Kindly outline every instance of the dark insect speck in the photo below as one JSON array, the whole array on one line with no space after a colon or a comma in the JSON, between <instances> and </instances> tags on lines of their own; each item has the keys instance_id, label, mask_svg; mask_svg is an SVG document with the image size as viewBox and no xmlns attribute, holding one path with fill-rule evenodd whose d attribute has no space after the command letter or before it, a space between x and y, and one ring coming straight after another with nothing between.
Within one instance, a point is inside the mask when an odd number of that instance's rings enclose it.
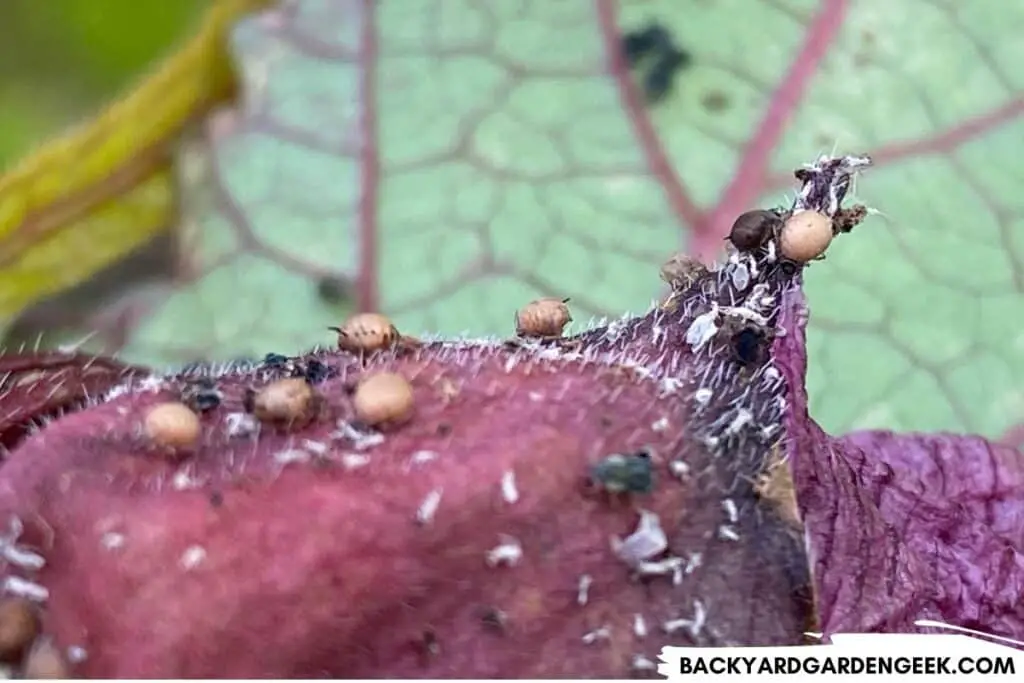
<instances>
[{"instance_id":1,"label":"dark insect speck","mask_svg":"<svg viewBox=\"0 0 1024 683\"><path fill-rule=\"evenodd\" d=\"M653 463L650 453L644 449L635 453L627 454L613 454L606 457L591 467L590 474L591 480L603 489L611 493L647 494L653 492L654 484Z\"/></svg>"},{"instance_id":2,"label":"dark insect speck","mask_svg":"<svg viewBox=\"0 0 1024 683\"><path fill-rule=\"evenodd\" d=\"M327 303L336 304L342 303L351 299L351 283L342 277L329 275L320 278L317 284L317 293L320 298Z\"/></svg>"},{"instance_id":3,"label":"dark insect speck","mask_svg":"<svg viewBox=\"0 0 1024 683\"><path fill-rule=\"evenodd\" d=\"M302 376L311 384L318 384L329 378L332 374L332 369L324 363L316 359L312 359L307 362L302 370Z\"/></svg>"},{"instance_id":4,"label":"dark insect speck","mask_svg":"<svg viewBox=\"0 0 1024 683\"><path fill-rule=\"evenodd\" d=\"M752 251L764 245L781 225L781 219L775 212L767 210L753 210L741 214L734 222L729 235L727 239L740 251Z\"/></svg>"},{"instance_id":5,"label":"dark insect speck","mask_svg":"<svg viewBox=\"0 0 1024 683\"><path fill-rule=\"evenodd\" d=\"M275 353L267 353L262 362L264 367L273 368L282 368L288 364L289 358L281 354Z\"/></svg>"},{"instance_id":6,"label":"dark insect speck","mask_svg":"<svg viewBox=\"0 0 1024 683\"><path fill-rule=\"evenodd\" d=\"M252 387L246 388L243 394L242 401L243 410L248 413L253 413L255 406L256 392Z\"/></svg>"},{"instance_id":7,"label":"dark insect speck","mask_svg":"<svg viewBox=\"0 0 1024 683\"><path fill-rule=\"evenodd\" d=\"M739 330L732 338L732 345L735 358L741 365L748 366L757 364L763 359L766 340L766 334L752 325Z\"/></svg>"},{"instance_id":8,"label":"dark insect speck","mask_svg":"<svg viewBox=\"0 0 1024 683\"><path fill-rule=\"evenodd\" d=\"M652 23L646 27L625 33L622 38L622 49L625 61L630 68L637 66L647 56L662 54L674 47L672 38L668 31L658 23Z\"/></svg>"},{"instance_id":9,"label":"dark insect speck","mask_svg":"<svg viewBox=\"0 0 1024 683\"><path fill-rule=\"evenodd\" d=\"M212 378L201 378L187 385L181 392L182 401L195 411L202 413L216 409L221 403L222 395Z\"/></svg>"},{"instance_id":10,"label":"dark insect speck","mask_svg":"<svg viewBox=\"0 0 1024 683\"><path fill-rule=\"evenodd\" d=\"M644 93L648 102L652 104L658 103L671 93L677 72L689 64L690 58L688 54L680 50L674 48L660 57L652 66L643 80Z\"/></svg>"}]
</instances>

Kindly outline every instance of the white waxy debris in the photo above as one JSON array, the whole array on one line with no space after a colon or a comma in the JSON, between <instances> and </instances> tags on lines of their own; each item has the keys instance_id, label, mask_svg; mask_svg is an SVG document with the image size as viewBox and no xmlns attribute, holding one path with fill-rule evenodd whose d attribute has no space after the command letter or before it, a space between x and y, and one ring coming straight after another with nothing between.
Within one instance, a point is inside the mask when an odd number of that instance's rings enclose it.
<instances>
[{"instance_id":1,"label":"white waxy debris","mask_svg":"<svg viewBox=\"0 0 1024 683\"><path fill-rule=\"evenodd\" d=\"M702 553L696 552L698 553L691 553L688 557L686 566L684 570L687 575L691 574L702 565L703 557Z\"/></svg>"},{"instance_id":2,"label":"white waxy debris","mask_svg":"<svg viewBox=\"0 0 1024 683\"><path fill-rule=\"evenodd\" d=\"M0 544L0 555L4 560L18 567L31 571L36 571L43 568L46 563L44 558L40 555L34 552L24 549L12 544Z\"/></svg>"},{"instance_id":3,"label":"white waxy debris","mask_svg":"<svg viewBox=\"0 0 1024 683\"><path fill-rule=\"evenodd\" d=\"M769 263L774 263L777 259L776 249L774 241L770 240L767 244L766 257L766 261Z\"/></svg>"},{"instance_id":4,"label":"white waxy debris","mask_svg":"<svg viewBox=\"0 0 1024 683\"><path fill-rule=\"evenodd\" d=\"M175 473L171 480L171 485L173 489L179 491L195 489L199 486L199 482L192 478L189 472L183 470Z\"/></svg>"},{"instance_id":5,"label":"white waxy debris","mask_svg":"<svg viewBox=\"0 0 1024 683\"><path fill-rule=\"evenodd\" d=\"M410 466L419 466L436 460L439 456L438 452L426 450L420 450L411 454L409 462Z\"/></svg>"},{"instance_id":6,"label":"white waxy debris","mask_svg":"<svg viewBox=\"0 0 1024 683\"><path fill-rule=\"evenodd\" d=\"M383 443L385 439L383 434L377 433L368 433L362 432L356 429L350 424L344 421L339 421L337 431L331 433L331 438L338 439L345 439L351 441L353 447L357 450L365 450L374 447Z\"/></svg>"},{"instance_id":7,"label":"white waxy debris","mask_svg":"<svg viewBox=\"0 0 1024 683\"><path fill-rule=\"evenodd\" d=\"M734 265L730 274L732 283L735 288L741 292L747 289L750 282L750 272L746 264L741 262Z\"/></svg>"},{"instance_id":8,"label":"white waxy debris","mask_svg":"<svg viewBox=\"0 0 1024 683\"><path fill-rule=\"evenodd\" d=\"M76 664L84 662L88 657L88 652L83 646L71 645L66 650L66 657L71 664Z\"/></svg>"},{"instance_id":9,"label":"white waxy debris","mask_svg":"<svg viewBox=\"0 0 1024 683\"><path fill-rule=\"evenodd\" d=\"M741 430L753 421L753 414L749 409L742 408L737 411L736 416L731 420L725 431L726 436L733 436L739 434Z\"/></svg>"},{"instance_id":10,"label":"white waxy debris","mask_svg":"<svg viewBox=\"0 0 1024 683\"><path fill-rule=\"evenodd\" d=\"M778 369L773 366L769 366L764 369L764 377L769 380L775 381L776 380L781 379L781 374Z\"/></svg>"},{"instance_id":11,"label":"white waxy debris","mask_svg":"<svg viewBox=\"0 0 1024 683\"><path fill-rule=\"evenodd\" d=\"M43 586L16 576L8 576L4 578L2 585L2 592L37 602L45 602L49 597L49 591Z\"/></svg>"},{"instance_id":12,"label":"white waxy debris","mask_svg":"<svg viewBox=\"0 0 1024 683\"><path fill-rule=\"evenodd\" d=\"M676 619L667 621L663 623L662 627L665 632L670 635L684 629L688 630L692 638L697 638L705 626L707 614L706 609L701 601L695 599L694 604L694 616L690 619Z\"/></svg>"},{"instance_id":13,"label":"white waxy debris","mask_svg":"<svg viewBox=\"0 0 1024 683\"><path fill-rule=\"evenodd\" d=\"M443 495L443 489L438 488L427 494L417 510L416 515L416 522L422 525L430 524L433 520L435 516Z\"/></svg>"},{"instance_id":14,"label":"white waxy debris","mask_svg":"<svg viewBox=\"0 0 1024 683\"><path fill-rule=\"evenodd\" d=\"M739 541L740 537L736 530L732 527L727 525L721 525L718 529L718 537L723 540L734 541Z\"/></svg>"},{"instance_id":15,"label":"white waxy debris","mask_svg":"<svg viewBox=\"0 0 1024 683\"><path fill-rule=\"evenodd\" d=\"M486 556L486 564L491 567L506 566L515 566L521 561L523 554L523 550L520 543L516 538L506 535L502 535L500 543L489 551Z\"/></svg>"},{"instance_id":16,"label":"white waxy debris","mask_svg":"<svg viewBox=\"0 0 1024 683\"><path fill-rule=\"evenodd\" d=\"M349 470L355 470L366 466L372 461L369 455L358 453L345 453L339 458L344 469Z\"/></svg>"},{"instance_id":17,"label":"white waxy debris","mask_svg":"<svg viewBox=\"0 0 1024 683\"><path fill-rule=\"evenodd\" d=\"M780 429L779 425L767 425L760 430L760 435L763 439L767 440L772 438Z\"/></svg>"},{"instance_id":18,"label":"white waxy debris","mask_svg":"<svg viewBox=\"0 0 1024 683\"><path fill-rule=\"evenodd\" d=\"M155 392L161 390L164 386L165 382L162 378L154 375L150 375L139 381L137 388L139 392Z\"/></svg>"},{"instance_id":19,"label":"white waxy debris","mask_svg":"<svg viewBox=\"0 0 1024 683\"><path fill-rule=\"evenodd\" d=\"M709 388L699 388L694 394L694 401L702 406L706 405L711 399L713 395L713 391Z\"/></svg>"},{"instance_id":20,"label":"white waxy debris","mask_svg":"<svg viewBox=\"0 0 1024 683\"><path fill-rule=\"evenodd\" d=\"M578 583L577 598L577 603L581 606L585 606L589 600L589 590L593 582L592 577L588 574L584 574L580 576Z\"/></svg>"},{"instance_id":21,"label":"white waxy debris","mask_svg":"<svg viewBox=\"0 0 1024 683\"><path fill-rule=\"evenodd\" d=\"M634 615L633 624L633 632L636 638L645 638L648 633L648 628L644 616L638 613Z\"/></svg>"},{"instance_id":22,"label":"white waxy debris","mask_svg":"<svg viewBox=\"0 0 1024 683\"><path fill-rule=\"evenodd\" d=\"M322 442L309 439L304 440L302 445L303 449L317 456L322 456L326 454L328 450L328 445Z\"/></svg>"},{"instance_id":23,"label":"white waxy debris","mask_svg":"<svg viewBox=\"0 0 1024 683\"><path fill-rule=\"evenodd\" d=\"M250 435L258 431L259 423L255 416L245 413L239 412L230 413L225 417L226 427L226 432L229 437L245 436Z\"/></svg>"},{"instance_id":24,"label":"white waxy debris","mask_svg":"<svg viewBox=\"0 0 1024 683\"><path fill-rule=\"evenodd\" d=\"M684 562L682 558L672 556L658 561L645 561L638 564L636 569L638 574L642 576L666 576L677 572L681 572Z\"/></svg>"},{"instance_id":25,"label":"white waxy debris","mask_svg":"<svg viewBox=\"0 0 1024 683\"><path fill-rule=\"evenodd\" d=\"M187 571L196 568L206 557L206 551L202 546L194 545L187 548L182 555L180 559L180 563L183 569Z\"/></svg>"},{"instance_id":26,"label":"white waxy debris","mask_svg":"<svg viewBox=\"0 0 1024 683\"><path fill-rule=\"evenodd\" d=\"M755 311L745 307L740 306L738 307L722 307L720 312L724 315L748 321L761 326L768 326L768 319Z\"/></svg>"},{"instance_id":27,"label":"white waxy debris","mask_svg":"<svg viewBox=\"0 0 1024 683\"><path fill-rule=\"evenodd\" d=\"M667 417L662 417L651 425L651 429L656 432L660 433L666 431L669 426L669 422Z\"/></svg>"},{"instance_id":28,"label":"white waxy debris","mask_svg":"<svg viewBox=\"0 0 1024 683\"><path fill-rule=\"evenodd\" d=\"M510 470L506 470L502 475L501 486L502 497L505 502L509 504L515 504L519 499L519 494L514 471Z\"/></svg>"},{"instance_id":29,"label":"white waxy debris","mask_svg":"<svg viewBox=\"0 0 1024 683\"><path fill-rule=\"evenodd\" d=\"M611 635L610 629L608 627L604 626L586 633L582 638L582 642L589 645L597 642L610 639Z\"/></svg>"},{"instance_id":30,"label":"white waxy debris","mask_svg":"<svg viewBox=\"0 0 1024 683\"><path fill-rule=\"evenodd\" d=\"M672 395L678 393L684 385L683 380L675 377L664 377L659 382L659 388L662 396Z\"/></svg>"},{"instance_id":31,"label":"white waxy debris","mask_svg":"<svg viewBox=\"0 0 1024 683\"><path fill-rule=\"evenodd\" d=\"M100 538L100 542L102 547L107 550L114 550L123 547L125 543L125 536L122 534L114 532L105 532Z\"/></svg>"},{"instance_id":32,"label":"white waxy debris","mask_svg":"<svg viewBox=\"0 0 1024 683\"><path fill-rule=\"evenodd\" d=\"M683 479L689 475L690 471L689 465L684 461L680 459L670 461L669 466L670 471L673 476L679 479Z\"/></svg>"},{"instance_id":33,"label":"white waxy debris","mask_svg":"<svg viewBox=\"0 0 1024 683\"><path fill-rule=\"evenodd\" d=\"M738 510L735 502L731 499L724 499L722 502L722 506L730 523L735 524L738 520Z\"/></svg>"},{"instance_id":34,"label":"white waxy debris","mask_svg":"<svg viewBox=\"0 0 1024 683\"><path fill-rule=\"evenodd\" d=\"M713 309L696 317L687 330L685 341L689 344L694 351L699 351L717 332L718 328L716 323L719 313L717 306L713 304Z\"/></svg>"},{"instance_id":35,"label":"white waxy debris","mask_svg":"<svg viewBox=\"0 0 1024 683\"><path fill-rule=\"evenodd\" d=\"M532 391L527 394L531 402L540 402L544 400L544 395L542 392Z\"/></svg>"},{"instance_id":36,"label":"white waxy debris","mask_svg":"<svg viewBox=\"0 0 1024 683\"><path fill-rule=\"evenodd\" d=\"M642 510L636 530L624 539L612 537L612 547L617 556L631 567L636 567L641 563L665 551L668 545L666 534L662 528L658 515L650 511Z\"/></svg>"},{"instance_id":37,"label":"white waxy debris","mask_svg":"<svg viewBox=\"0 0 1024 683\"><path fill-rule=\"evenodd\" d=\"M286 465L296 463L308 462L311 458L311 454L307 451L295 448L290 448L279 451L273 455L273 459L278 463L282 465Z\"/></svg>"},{"instance_id":38,"label":"white waxy debris","mask_svg":"<svg viewBox=\"0 0 1024 683\"><path fill-rule=\"evenodd\" d=\"M701 441L709 448L714 448L718 446L720 442L719 437L715 436L705 436L701 437Z\"/></svg>"},{"instance_id":39,"label":"white waxy debris","mask_svg":"<svg viewBox=\"0 0 1024 683\"><path fill-rule=\"evenodd\" d=\"M632 656L631 667L634 671L657 671L657 664L643 654L636 654Z\"/></svg>"}]
</instances>

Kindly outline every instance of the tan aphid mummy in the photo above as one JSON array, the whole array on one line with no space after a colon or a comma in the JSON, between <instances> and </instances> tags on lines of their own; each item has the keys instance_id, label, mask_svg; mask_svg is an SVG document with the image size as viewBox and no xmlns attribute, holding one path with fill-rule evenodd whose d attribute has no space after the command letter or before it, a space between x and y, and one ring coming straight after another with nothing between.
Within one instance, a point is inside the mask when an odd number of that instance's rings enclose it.
<instances>
[{"instance_id":1,"label":"tan aphid mummy","mask_svg":"<svg viewBox=\"0 0 1024 683\"><path fill-rule=\"evenodd\" d=\"M168 402L153 406L146 414L144 421L144 430L146 435L155 445L172 450L186 450L194 448L198 442L201 434L201 425L198 415L182 402Z\"/></svg>"},{"instance_id":2,"label":"tan aphid mummy","mask_svg":"<svg viewBox=\"0 0 1024 683\"><path fill-rule=\"evenodd\" d=\"M302 378L288 378L271 382L253 397L252 412L259 420L268 422L291 423L306 420L314 410L317 396L312 386Z\"/></svg>"},{"instance_id":3,"label":"tan aphid mummy","mask_svg":"<svg viewBox=\"0 0 1024 683\"><path fill-rule=\"evenodd\" d=\"M566 325L573 320L567 304L571 299L543 298L529 303L518 311L515 316L516 335L524 337L560 337Z\"/></svg>"},{"instance_id":4,"label":"tan aphid mummy","mask_svg":"<svg viewBox=\"0 0 1024 683\"><path fill-rule=\"evenodd\" d=\"M338 349L353 352L371 352L392 347L400 340L401 336L398 330L387 316L377 313L360 313L351 317L340 327L334 327L328 328L338 333Z\"/></svg>"},{"instance_id":5,"label":"tan aphid mummy","mask_svg":"<svg viewBox=\"0 0 1024 683\"><path fill-rule=\"evenodd\" d=\"M783 257L797 262L804 263L820 257L826 252L834 236L833 232L832 219L817 211L804 210L793 214L784 223L780 233L779 242L780 253Z\"/></svg>"},{"instance_id":6,"label":"tan aphid mummy","mask_svg":"<svg viewBox=\"0 0 1024 683\"><path fill-rule=\"evenodd\" d=\"M69 666L63 655L54 642L49 637L40 637L35 641L24 660L22 678L29 679L63 679L70 678Z\"/></svg>"},{"instance_id":7,"label":"tan aphid mummy","mask_svg":"<svg viewBox=\"0 0 1024 683\"><path fill-rule=\"evenodd\" d=\"M414 397L411 384L400 374L383 372L371 375L362 381L357 387L353 397L353 404L357 419L370 426L388 424L395 425L406 421L411 417L414 407Z\"/></svg>"},{"instance_id":8,"label":"tan aphid mummy","mask_svg":"<svg viewBox=\"0 0 1024 683\"><path fill-rule=\"evenodd\" d=\"M8 663L20 660L22 656L38 635L40 631L40 619L36 606L29 600L22 598L5 598L0 601L0 660Z\"/></svg>"},{"instance_id":9,"label":"tan aphid mummy","mask_svg":"<svg viewBox=\"0 0 1024 683\"><path fill-rule=\"evenodd\" d=\"M698 259L683 253L676 253L663 264L659 273L662 280L668 284L675 290L684 290L690 287L695 281L708 272L706 266Z\"/></svg>"}]
</instances>

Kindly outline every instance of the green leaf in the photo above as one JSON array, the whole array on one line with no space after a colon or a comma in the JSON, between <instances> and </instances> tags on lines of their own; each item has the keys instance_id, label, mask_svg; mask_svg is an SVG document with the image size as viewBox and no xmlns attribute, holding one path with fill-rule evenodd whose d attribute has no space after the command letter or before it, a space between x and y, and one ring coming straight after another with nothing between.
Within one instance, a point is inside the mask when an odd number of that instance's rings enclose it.
<instances>
[{"instance_id":1,"label":"green leaf","mask_svg":"<svg viewBox=\"0 0 1024 683\"><path fill-rule=\"evenodd\" d=\"M831 431L862 427L970 430L997 437L1021 419L1024 409L1021 316L1019 161L1024 137L1021 63L1024 49L1013 28L1024 23L1024 5L870 0L678 2L674 0L482 3L429 0L300 0L237 25L234 49L248 84L243 105L210 120L207 144L182 150L184 283L149 301L123 348L130 358L166 362L260 354L332 341L322 329L355 308L383 310L406 332L510 334L514 309L539 296L571 297L576 320L644 309L658 293L657 264L681 246L708 258L717 255L734 216L750 207L786 203L793 168L816 151L868 152L879 162L857 189L862 200L880 212L858 228L862 239L836 241L826 266L809 269L812 414ZM619 31L660 21L692 57L665 101L649 107L619 54ZM316 284L324 275L352 281L349 306L321 300Z\"/></svg>"}]
</instances>

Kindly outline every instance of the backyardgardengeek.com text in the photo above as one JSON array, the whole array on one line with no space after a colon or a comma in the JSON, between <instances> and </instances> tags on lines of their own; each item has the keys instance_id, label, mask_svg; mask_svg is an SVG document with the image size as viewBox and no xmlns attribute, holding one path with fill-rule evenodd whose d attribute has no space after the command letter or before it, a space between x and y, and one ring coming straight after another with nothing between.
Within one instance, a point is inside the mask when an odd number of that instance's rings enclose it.
<instances>
[{"instance_id":1,"label":"backyardgardengeek.com text","mask_svg":"<svg viewBox=\"0 0 1024 683\"><path fill-rule=\"evenodd\" d=\"M1009 657L887 656L841 656L802 657L710 656L682 657L679 662L679 673L683 675L907 675L1016 675L1014 658Z\"/></svg>"}]
</instances>

